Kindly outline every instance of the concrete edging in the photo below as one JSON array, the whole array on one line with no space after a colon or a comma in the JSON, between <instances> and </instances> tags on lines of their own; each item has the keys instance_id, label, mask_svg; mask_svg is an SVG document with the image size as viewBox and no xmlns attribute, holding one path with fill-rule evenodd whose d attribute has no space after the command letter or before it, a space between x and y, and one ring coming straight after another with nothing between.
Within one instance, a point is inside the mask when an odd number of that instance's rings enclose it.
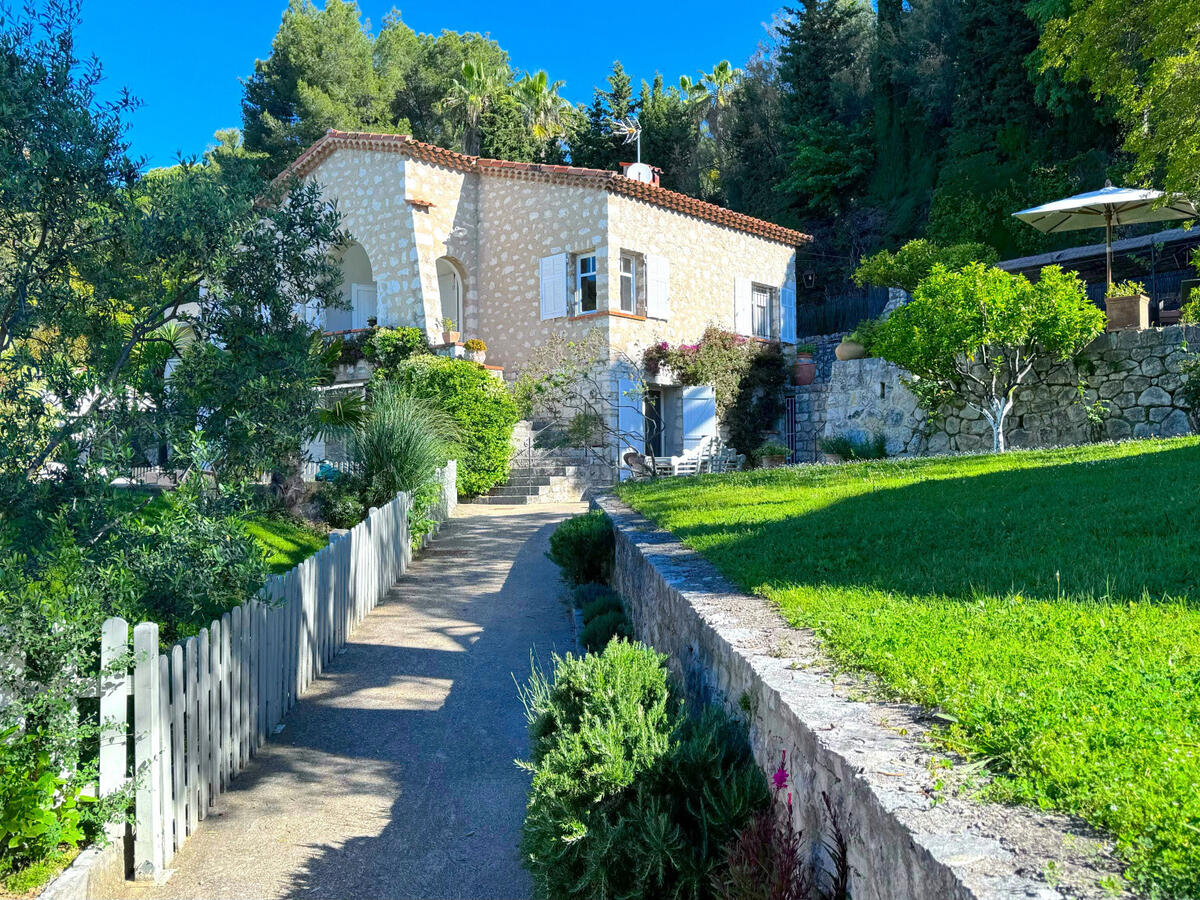
<instances>
[{"instance_id":1,"label":"concrete edging","mask_svg":"<svg viewBox=\"0 0 1200 900\"><path fill-rule=\"evenodd\" d=\"M948 757L920 741L929 716L913 706L852 699L867 687L862 679L833 673L811 632L790 628L765 599L739 592L704 558L612 496L600 496L594 501L612 520L617 541L613 585L625 601L637 636L670 657L669 664L691 702L719 704L749 724L754 756L765 773L775 772L785 750L796 809L795 825L817 846L826 833L825 793L848 833L854 900L1007 900L1105 896L1097 881L1120 872L1109 845L1079 821L1063 815L942 796L933 759Z\"/></svg>"},{"instance_id":2,"label":"concrete edging","mask_svg":"<svg viewBox=\"0 0 1200 900\"><path fill-rule=\"evenodd\" d=\"M125 883L126 864L123 841L117 840L103 846L93 845L82 850L69 866L47 884L37 896L37 900L93 900L98 897L115 895Z\"/></svg>"}]
</instances>

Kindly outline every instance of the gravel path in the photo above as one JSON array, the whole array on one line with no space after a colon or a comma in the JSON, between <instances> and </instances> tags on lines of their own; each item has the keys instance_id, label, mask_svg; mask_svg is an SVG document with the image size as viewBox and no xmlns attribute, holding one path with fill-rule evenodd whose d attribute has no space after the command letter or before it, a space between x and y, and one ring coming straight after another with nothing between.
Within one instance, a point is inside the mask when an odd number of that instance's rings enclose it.
<instances>
[{"instance_id":1,"label":"gravel path","mask_svg":"<svg viewBox=\"0 0 1200 900\"><path fill-rule=\"evenodd\" d=\"M585 509L583 503L516 507L464 506L376 610L361 625L346 648L287 718L285 731L268 743L174 860L172 876L162 885L129 885L128 896L139 898L526 898L529 880L519 864L517 845L529 779L512 762L527 753L525 722L513 679L526 679L533 651L542 662L573 647L572 625L561 596L557 568L545 558L549 534L558 522Z\"/></svg>"}]
</instances>

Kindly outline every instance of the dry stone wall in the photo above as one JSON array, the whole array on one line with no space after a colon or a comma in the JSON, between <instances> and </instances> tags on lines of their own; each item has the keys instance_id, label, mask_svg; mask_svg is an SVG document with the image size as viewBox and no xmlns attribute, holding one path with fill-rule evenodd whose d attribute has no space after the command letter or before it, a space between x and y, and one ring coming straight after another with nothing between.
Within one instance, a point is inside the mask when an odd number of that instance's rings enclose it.
<instances>
[{"instance_id":1,"label":"dry stone wall","mask_svg":"<svg viewBox=\"0 0 1200 900\"><path fill-rule=\"evenodd\" d=\"M834 674L810 633L790 628L763 599L740 593L704 559L611 496L595 501L612 518L616 537L614 585L625 602L637 637L667 655L670 669L692 704L721 704L729 714L748 721L754 758L766 775L775 772L785 751L796 813L792 824L810 839L828 835L829 823L823 798L827 796L848 836L854 900L1056 900L1064 895L1041 878L1043 871L1057 870L1071 897L1096 897L1095 881L1110 873L1106 847L1077 822L1027 809L983 805L959 796L941 797L919 715L911 707L850 699L864 694L863 682ZM814 847L812 863L822 865L821 851Z\"/></svg>"},{"instance_id":2,"label":"dry stone wall","mask_svg":"<svg viewBox=\"0 0 1200 900\"><path fill-rule=\"evenodd\" d=\"M1009 419L1008 440L1011 447L1046 447L1100 440L1177 436L1193 431L1182 395L1182 365L1188 354L1187 346L1200 343L1200 326L1172 326L1141 331L1124 331L1101 335L1083 352L1076 364L1054 369L1042 363L1039 373L1045 382L1019 390ZM903 382L904 371L880 358L834 362L831 369L823 430L825 436L847 435L859 439L882 432L890 455L987 450L992 446L991 428L979 412L967 407L947 410L942 418L930 423ZM1086 407L1099 402L1106 408L1099 423L1090 422Z\"/></svg>"}]
</instances>

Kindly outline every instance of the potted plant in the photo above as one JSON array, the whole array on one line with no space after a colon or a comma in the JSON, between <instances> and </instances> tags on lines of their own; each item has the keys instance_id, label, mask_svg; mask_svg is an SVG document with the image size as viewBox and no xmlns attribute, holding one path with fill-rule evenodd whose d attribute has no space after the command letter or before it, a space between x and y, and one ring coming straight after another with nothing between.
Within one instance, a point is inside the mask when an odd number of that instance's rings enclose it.
<instances>
[{"instance_id":1,"label":"potted plant","mask_svg":"<svg viewBox=\"0 0 1200 900\"><path fill-rule=\"evenodd\" d=\"M454 320L450 318L442 318L440 321L440 327L442 330L442 340L443 344L448 345L457 343L460 338L460 332L456 330L456 324Z\"/></svg>"},{"instance_id":2,"label":"potted plant","mask_svg":"<svg viewBox=\"0 0 1200 900\"><path fill-rule=\"evenodd\" d=\"M1106 292L1106 309L1107 321L1106 330L1110 332L1128 329L1143 330L1150 327L1150 301L1141 282L1126 281L1108 285Z\"/></svg>"},{"instance_id":3,"label":"potted plant","mask_svg":"<svg viewBox=\"0 0 1200 900\"><path fill-rule=\"evenodd\" d=\"M874 320L868 319L862 322L849 334L845 336L841 342L835 349L835 355L837 359L842 361L865 358L870 355L870 348L873 336L878 323Z\"/></svg>"},{"instance_id":4,"label":"potted plant","mask_svg":"<svg viewBox=\"0 0 1200 900\"><path fill-rule=\"evenodd\" d=\"M477 338L473 338L465 341L464 348L468 359L479 364L483 364L485 360L487 347L483 340Z\"/></svg>"},{"instance_id":5,"label":"potted plant","mask_svg":"<svg viewBox=\"0 0 1200 900\"><path fill-rule=\"evenodd\" d=\"M796 358L792 370L792 381L795 386L802 386L812 384L816 374L816 366L814 361L815 345L811 344L803 344L796 347Z\"/></svg>"},{"instance_id":6,"label":"potted plant","mask_svg":"<svg viewBox=\"0 0 1200 900\"><path fill-rule=\"evenodd\" d=\"M759 466L763 468L774 468L784 466L790 453L789 448L774 441L769 441L758 448L754 453L755 458L758 462Z\"/></svg>"}]
</instances>

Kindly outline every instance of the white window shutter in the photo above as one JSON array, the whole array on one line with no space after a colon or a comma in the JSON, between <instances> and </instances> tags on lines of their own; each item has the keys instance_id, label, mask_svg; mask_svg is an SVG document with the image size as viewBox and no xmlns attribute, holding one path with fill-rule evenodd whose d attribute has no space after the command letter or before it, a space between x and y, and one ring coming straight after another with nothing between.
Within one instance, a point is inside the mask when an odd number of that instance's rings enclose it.
<instances>
[{"instance_id":1,"label":"white window shutter","mask_svg":"<svg viewBox=\"0 0 1200 900\"><path fill-rule=\"evenodd\" d=\"M542 320L567 316L567 254L561 253L541 258L539 270L540 290L540 312Z\"/></svg>"},{"instance_id":2,"label":"white window shutter","mask_svg":"<svg viewBox=\"0 0 1200 900\"><path fill-rule=\"evenodd\" d=\"M753 332L752 297L752 284L749 279L740 277L735 279L735 307L734 314L735 332L744 336L752 336Z\"/></svg>"},{"instance_id":3,"label":"white window shutter","mask_svg":"<svg viewBox=\"0 0 1200 900\"><path fill-rule=\"evenodd\" d=\"M373 284L360 284L356 283L351 285L352 313L352 329L364 329L368 327L368 319L377 317L377 287Z\"/></svg>"},{"instance_id":4,"label":"white window shutter","mask_svg":"<svg viewBox=\"0 0 1200 900\"><path fill-rule=\"evenodd\" d=\"M794 344L797 340L796 329L797 322L796 307L796 291L794 287L789 285L785 285L780 289L781 323L781 333L780 338L782 342Z\"/></svg>"},{"instance_id":5,"label":"white window shutter","mask_svg":"<svg viewBox=\"0 0 1200 900\"><path fill-rule=\"evenodd\" d=\"M669 300L669 261L666 257L654 255L646 255L645 259L646 277L646 315L650 318L665 319L669 318L670 309Z\"/></svg>"},{"instance_id":6,"label":"white window shutter","mask_svg":"<svg viewBox=\"0 0 1200 900\"><path fill-rule=\"evenodd\" d=\"M714 388L708 384L682 387L683 441L684 451L694 450L707 439L716 436L718 431Z\"/></svg>"}]
</instances>

